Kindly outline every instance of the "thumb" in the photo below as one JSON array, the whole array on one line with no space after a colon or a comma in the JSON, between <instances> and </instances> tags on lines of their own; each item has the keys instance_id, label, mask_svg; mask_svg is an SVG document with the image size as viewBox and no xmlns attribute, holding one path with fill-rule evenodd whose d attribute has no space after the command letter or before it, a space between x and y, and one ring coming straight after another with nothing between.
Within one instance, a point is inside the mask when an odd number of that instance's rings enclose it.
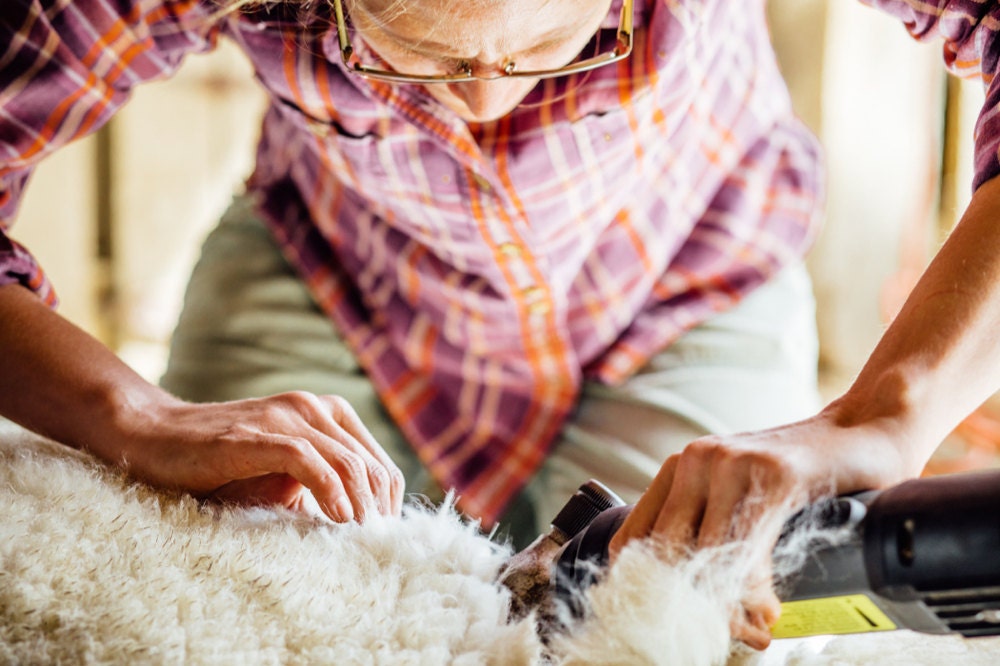
<instances>
[{"instance_id":1,"label":"thumb","mask_svg":"<svg viewBox=\"0 0 1000 666\"><path fill-rule=\"evenodd\" d=\"M209 493L208 497L217 501L244 506L277 505L290 508L296 506L304 488L297 480L287 474L273 473L266 475L245 479L234 480Z\"/></svg>"},{"instance_id":2,"label":"thumb","mask_svg":"<svg viewBox=\"0 0 1000 666\"><path fill-rule=\"evenodd\" d=\"M748 578L740 608L736 612L731 622L732 635L754 649L763 650L768 646L771 640L770 628L778 621L781 613L781 604L773 588L772 580L773 562L768 556L755 568Z\"/></svg>"}]
</instances>

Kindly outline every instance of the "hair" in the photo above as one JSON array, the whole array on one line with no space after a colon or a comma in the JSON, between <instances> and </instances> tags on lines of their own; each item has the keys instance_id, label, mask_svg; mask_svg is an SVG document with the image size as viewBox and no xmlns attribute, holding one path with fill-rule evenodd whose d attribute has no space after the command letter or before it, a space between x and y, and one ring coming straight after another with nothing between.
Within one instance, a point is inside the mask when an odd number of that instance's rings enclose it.
<instances>
[{"instance_id":1,"label":"hair","mask_svg":"<svg viewBox=\"0 0 1000 666\"><path fill-rule=\"evenodd\" d=\"M332 8L332 0L211 0L220 7L212 16L213 20L223 18L239 12L268 12L274 10L280 10L284 12L294 11L298 20L304 24L317 17L319 8Z\"/></svg>"}]
</instances>

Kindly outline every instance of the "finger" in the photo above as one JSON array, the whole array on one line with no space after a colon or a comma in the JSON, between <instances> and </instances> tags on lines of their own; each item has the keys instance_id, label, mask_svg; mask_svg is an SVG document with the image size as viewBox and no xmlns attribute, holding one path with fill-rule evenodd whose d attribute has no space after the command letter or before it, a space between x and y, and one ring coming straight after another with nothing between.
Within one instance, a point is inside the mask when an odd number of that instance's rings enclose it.
<instances>
[{"instance_id":1,"label":"finger","mask_svg":"<svg viewBox=\"0 0 1000 666\"><path fill-rule=\"evenodd\" d=\"M738 559L748 567L743 585L745 590L741 605L731 624L733 636L755 649L764 650L771 641L770 628L780 615L780 603L773 591L771 550L778 535L770 526L773 521L765 520L765 514L774 512L774 498L769 498L747 475L727 474L726 465L721 463L715 470L718 479L726 479L731 482L714 483L709 492L708 506L699 529L698 548L718 547L727 542L739 542Z\"/></svg>"},{"instance_id":2,"label":"finger","mask_svg":"<svg viewBox=\"0 0 1000 666\"><path fill-rule=\"evenodd\" d=\"M661 467L653 481L633 508L609 544L609 554L612 562L616 559L622 548L633 539L640 539L648 537L651 533L658 517L661 508L670 492L673 483L677 462L677 455L668 458Z\"/></svg>"},{"instance_id":3,"label":"finger","mask_svg":"<svg viewBox=\"0 0 1000 666\"><path fill-rule=\"evenodd\" d=\"M372 512L389 513L393 507L389 490L390 476L384 465L357 439L341 425L340 421L350 422L349 416L354 415L354 421L360 423L347 401L337 396L319 396L304 392L291 392L278 396L296 417L305 421L311 428L305 435L313 444L316 449L339 474L346 490L356 518L361 522Z\"/></svg>"},{"instance_id":4,"label":"finger","mask_svg":"<svg viewBox=\"0 0 1000 666\"><path fill-rule=\"evenodd\" d=\"M748 581L746 593L744 597L744 607L758 615L767 626L773 625L780 617L781 605L773 587L773 561L770 556L766 556L759 564L755 566Z\"/></svg>"},{"instance_id":5,"label":"finger","mask_svg":"<svg viewBox=\"0 0 1000 666\"><path fill-rule=\"evenodd\" d=\"M371 458L366 459L365 454L356 452L344 445L324 454L328 461L340 477L352 506L357 521L364 522L368 516L380 512L380 504L373 491L372 476L377 473L369 469L371 462Z\"/></svg>"},{"instance_id":6,"label":"finger","mask_svg":"<svg viewBox=\"0 0 1000 666\"><path fill-rule=\"evenodd\" d=\"M744 475L727 475L725 468L720 467L715 470L714 482L710 484L705 510L698 528L697 548L714 547L735 539L739 520L739 510L746 498L749 482Z\"/></svg>"},{"instance_id":7,"label":"finger","mask_svg":"<svg viewBox=\"0 0 1000 666\"><path fill-rule=\"evenodd\" d=\"M363 513L377 512L384 515L392 512L392 500L390 492L390 475L383 463L375 458L367 449L345 430L335 423L330 426L332 437L321 431L317 431L320 452L336 467L338 459L347 462L345 485L354 500L361 503Z\"/></svg>"},{"instance_id":8,"label":"finger","mask_svg":"<svg viewBox=\"0 0 1000 666\"><path fill-rule=\"evenodd\" d=\"M781 604L779 599L774 593L773 588L770 588L770 592L767 597L766 601L762 602L758 609L759 615L762 621L769 629L775 625L780 618L781 612Z\"/></svg>"},{"instance_id":9,"label":"finger","mask_svg":"<svg viewBox=\"0 0 1000 666\"><path fill-rule=\"evenodd\" d=\"M379 504L373 492L372 478L384 472L368 452L344 431L339 431L339 437L334 438L319 430L313 429L305 437L291 438L296 441L296 445L308 450L309 458L319 457L334 471L340 482L340 487L350 507L350 512L345 511L342 500L335 500L337 511L344 515L350 515L347 520L354 519L363 523L368 516L379 511ZM316 495L316 490L303 479L298 479Z\"/></svg>"},{"instance_id":10,"label":"finger","mask_svg":"<svg viewBox=\"0 0 1000 666\"><path fill-rule=\"evenodd\" d=\"M713 449L693 444L687 447L678 460L674 481L653 528L655 534L669 544L685 546L694 546L698 535L698 530L706 509L711 478Z\"/></svg>"},{"instance_id":11,"label":"finger","mask_svg":"<svg viewBox=\"0 0 1000 666\"><path fill-rule=\"evenodd\" d=\"M291 476L311 491L324 512L336 522L346 522L354 519L356 515L355 505L342 479L351 473L339 458L329 461L317 451L312 442L302 437L272 434L266 436L237 465L238 478L247 479L277 472Z\"/></svg>"},{"instance_id":12,"label":"finger","mask_svg":"<svg viewBox=\"0 0 1000 666\"><path fill-rule=\"evenodd\" d=\"M764 650L769 646L772 637L769 626L760 615L750 612L730 622L730 632L734 638L741 641L750 647L757 650Z\"/></svg>"},{"instance_id":13,"label":"finger","mask_svg":"<svg viewBox=\"0 0 1000 666\"><path fill-rule=\"evenodd\" d=\"M769 594L770 600L744 607L739 620L733 623L733 636L755 649L762 650L767 648L771 640L771 629L780 615L780 604L775 595Z\"/></svg>"},{"instance_id":14,"label":"finger","mask_svg":"<svg viewBox=\"0 0 1000 666\"><path fill-rule=\"evenodd\" d=\"M208 497L216 501L244 506L275 504L286 507L293 507L303 492L304 486L292 477L286 474L269 474L262 476L235 480L224 485L209 493Z\"/></svg>"},{"instance_id":15,"label":"finger","mask_svg":"<svg viewBox=\"0 0 1000 666\"><path fill-rule=\"evenodd\" d=\"M733 635L755 649L765 649L771 640L770 629L777 621L781 612L780 602L774 591L772 579L773 565L770 556L766 556L759 563L755 563L746 584L746 590L742 603L739 621L735 623L737 628ZM751 554L751 559L757 559Z\"/></svg>"},{"instance_id":16,"label":"finger","mask_svg":"<svg viewBox=\"0 0 1000 666\"><path fill-rule=\"evenodd\" d=\"M329 424L335 432L328 433L339 439L338 435L350 438L344 442L349 444L352 451L360 455L365 459L369 473L370 488L378 503L381 513L397 515L400 513L405 490L405 484L403 474L381 446L377 442L350 404L340 396L318 396L326 405L332 420Z\"/></svg>"}]
</instances>

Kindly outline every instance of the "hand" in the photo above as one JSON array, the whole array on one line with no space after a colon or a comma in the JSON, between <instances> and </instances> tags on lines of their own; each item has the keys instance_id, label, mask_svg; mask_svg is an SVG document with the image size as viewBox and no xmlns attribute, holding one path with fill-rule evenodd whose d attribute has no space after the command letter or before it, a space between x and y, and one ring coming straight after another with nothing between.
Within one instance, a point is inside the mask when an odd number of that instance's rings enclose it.
<instances>
[{"instance_id":1,"label":"hand","mask_svg":"<svg viewBox=\"0 0 1000 666\"><path fill-rule=\"evenodd\" d=\"M308 488L325 514L336 521L361 520L372 513L399 514L404 486L402 474L376 442L344 398L296 392L266 398L209 404L186 404L143 379L102 344L49 309L35 295L17 284L0 286L0 413L25 427L72 447L86 449L109 463L124 465L132 475L158 486L178 488L198 495L242 502L277 502L291 508L303 506Z\"/></svg>"},{"instance_id":2,"label":"hand","mask_svg":"<svg viewBox=\"0 0 1000 666\"><path fill-rule=\"evenodd\" d=\"M1000 306L1000 178L992 178L977 190L967 211L912 292L846 393L812 419L759 433L703 438L669 459L610 545L613 557L631 539L654 535L675 546L701 547L750 538L763 546L762 587L770 580L768 556L784 520L807 501L826 492L843 493L884 487L918 474L939 443L966 416L1000 387L1000 345L996 345ZM765 647L771 639L766 629L777 607L774 593L744 599L745 616L734 619L734 635L755 647Z\"/></svg>"},{"instance_id":3,"label":"hand","mask_svg":"<svg viewBox=\"0 0 1000 666\"><path fill-rule=\"evenodd\" d=\"M349 404L343 398L295 392L264 398L221 403L193 404L179 401L164 393L152 404L134 412L115 436L118 442L106 442L108 451L116 451L130 474L157 486L179 488L197 496L251 504L276 503L292 509L304 506L304 493L310 490L324 513L335 521L363 520L374 513L398 515L401 509L404 486L403 475L373 438Z\"/></svg>"},{"instance_id":4,"label":"hand","mask_svg":"<svg viewBox=\"0 0 1000 666\"><path fill-rule=\"evenodd\" d=\"M751 568L744 589L741 608L735 610L731 622L732 635L755 649L764 649L770 642L770 628L780 615L780 603L773 590L771 554L785 521L805 504L825 495L882 487L902 480L912 470L903 464L892 439L883 430L884 424L847 426L843 413L845 405L836 403L821 414L809 420L761 432L700 438L667 460L610 544L612 560L631 539L654 536L667 554L742 541Z\"/></svg>"}]
</instances>

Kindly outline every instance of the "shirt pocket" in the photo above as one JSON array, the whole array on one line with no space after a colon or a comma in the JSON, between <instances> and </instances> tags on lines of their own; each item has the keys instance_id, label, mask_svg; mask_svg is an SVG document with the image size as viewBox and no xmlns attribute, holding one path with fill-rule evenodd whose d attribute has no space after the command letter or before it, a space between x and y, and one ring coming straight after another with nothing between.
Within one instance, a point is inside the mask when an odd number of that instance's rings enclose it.
<instances>
[{"instance_id":1,"label":"shirt pocket","mask_svg":"<svg viewBox=\"0 0 1000 666\"><path fill-rule=\"evenodd\" d=\"M605 179L615 179L615 174L633 174L636 170L636 161L643 152L643 142L651 138L645 127L644 119L632 111L620 107L615 109L589 115L575 122L575 137L584 137L588 140L591 158L596 160Z\"/></svg>"},{"instance_id":2,"label":"shirt pocket","mask_svg":"<svg viewBox=\"0 0 1000 666\"><path fill-rule=\"evenodd\" d=\"M336 117L322 109L305 109L288 99L278 99L277 104L283 117L312 136L319 151L323 153L323 157L337 172L350 178L360 185L368 177L386 175L386 169L380 158L380 145L385 138L379 130L381 124L378 118L343 116Z\"/></svg>"}]
</instances>

